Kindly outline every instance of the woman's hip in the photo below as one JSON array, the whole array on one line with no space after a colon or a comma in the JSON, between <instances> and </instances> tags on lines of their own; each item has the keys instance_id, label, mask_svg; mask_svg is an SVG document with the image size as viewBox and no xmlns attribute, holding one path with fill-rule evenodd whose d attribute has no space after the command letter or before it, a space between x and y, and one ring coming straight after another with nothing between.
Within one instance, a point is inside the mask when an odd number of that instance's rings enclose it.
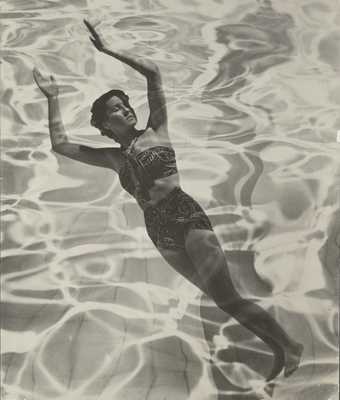
<instances>
[{"instance_id":1,"label":"woman's hip","mask_svg":"<svg viewBox=\"0 0 340 400\"><path fill-rule=\"evenodd\" d=\"M213 230L209 219L200 205L189 195L180 188L176 186L166 197L159 201L156 205L148 207L144 212L146 228L149 236L157 247L174 248L184 248L187 232L191 229L204 229Z\"/></svg>"}]
</instances>

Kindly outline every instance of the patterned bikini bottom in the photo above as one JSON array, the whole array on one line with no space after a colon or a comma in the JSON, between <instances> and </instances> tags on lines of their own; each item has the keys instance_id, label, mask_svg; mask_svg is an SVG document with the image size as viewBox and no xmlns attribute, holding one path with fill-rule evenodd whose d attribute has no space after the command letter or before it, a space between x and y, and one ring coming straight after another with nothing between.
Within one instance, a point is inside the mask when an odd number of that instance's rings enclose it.
<instances>
[{"instance_id":1,"label":"patterned bikini bottom","mask_svg":"<svg viewBox=\"0 0 340 400\"><path fill-rule=\"evenodd\" d=\"M164 198L159 201L156 205L148 207L144 210L144 215L147 232L149 236L157 248L176 249L181 249L185 248L185 241L187 233L191 229L200 229L213 230L210 222L207 216L201 207L192 197L187 194L180 188L176 187Z\"/></svg>"}]
</instances>

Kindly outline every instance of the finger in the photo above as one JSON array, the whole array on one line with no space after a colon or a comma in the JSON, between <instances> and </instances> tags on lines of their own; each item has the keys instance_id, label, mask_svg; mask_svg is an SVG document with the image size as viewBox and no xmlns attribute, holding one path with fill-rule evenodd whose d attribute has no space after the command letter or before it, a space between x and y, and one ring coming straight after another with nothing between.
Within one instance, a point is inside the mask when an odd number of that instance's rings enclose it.
<instances>
[{"instance_id":1,"label":"finger","mask_svg":"<svg viewBox=\"0 0 340 400\"><path fill-rule=\"evenodd\" d=\"M86 26L92 35L95 39L99 39L99 35L98 34L94 28L88 21L84 19L84 22Z\"/></svg>"},{"instance_id":2,"label":"finger","mask_svg":"<svg viewBox=\"0 0 340 400\"><path fill-rule=\"evenodd\" d=\"M33 76L34 80L36 83L37 85L38 83L37 77L35 71L33 71Z\"/></svg>"},{"instance_id":3,"label":"finger","mask_svg":"<svg viewBox=\"0 0 340 400\"><path fill-rule=\"evenodd\" d=\"M36 83L38 84L38 82L41 78L41 75L39 71L35 68L33 70L33 77Z\"/></svg>"},{"instance_id":4,"label":"finger","mask_svg":"<svg viewBox=\"0 0 340 400\"><path fill-rule=\"evenodd\" d=\"M36 84L39 88L41 88L43 84L42 80L40 79L42 78L33 73L33 77Z\"/></svg>"},{"instance_id":5,"label":"finger","mask_svg":"<svg viewBox=\"0 0 340 400\"><path fill-rule=\"evenodd\" d=\"M39 70L36 70L35 74L34 74L36 78L39 82L41 82L45 80L46 80L44 76L43 76Z\"/></svg>"},{"instance_id":6,"label":"finger","mask_svg":"<svg viewBox=\"0 0 340 400\"><path fill-rule=\"evenodd\" d=\"M93 44L97 47L97 42L94 38L90 37L89 38Z\"/></svg>"},{"instance_id":7,"label":"finger","mask_svg":"<svg viewBox=\"0 0 340 400\"><path fill-rule=\"evenodd\" d=\"M102 48L102 46L101 42L90 37L90 39L93 44L96 48L96 50L97 48L100 52Z\"/></svg>"},{"instance_id":8,"label":"finger","mask_svg":"<svg viewBox=\"0 0 340 400\"><path fill-rule=\"evenodd\" d=\"M96 33L95 29L92 25L91 23L84 19L84 22L87 28L91 33L92 34Z\"/></svg>"},{"instance_id":9,"label":"finger","mask_svg":"<svg viewBox=\"0 0 340 400\"><path fill-rule=\"evenodd\" d=\"M35 67L33 69L33 75L36 76L41 76L41 74L39 70Z\"/></svg>"}]
</instances>

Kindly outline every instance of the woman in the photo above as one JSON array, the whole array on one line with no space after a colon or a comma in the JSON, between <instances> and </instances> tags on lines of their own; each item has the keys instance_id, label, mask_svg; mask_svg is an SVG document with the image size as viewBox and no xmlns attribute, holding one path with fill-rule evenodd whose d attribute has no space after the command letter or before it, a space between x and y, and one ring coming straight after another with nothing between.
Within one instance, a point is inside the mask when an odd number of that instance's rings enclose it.
<instances>
[{"instance_id":1,"label":"woman","mask_svg":"<svg viewBox=\"0 0 340 400\"><path fill-rule=\"evenodd\" d=\"M90 40L99 51L123 62L141 73L147 79L147 91L150 115L146 128L140 131L136 130L136 115L125 92L117 90L111 90L95 101L91 109L92 115L91 124L98 128L102 134L112 139L120 144L121 148L94 148L69 142L62 123L58 100L58 87L53 76L48 79L44 78L36 68L33 73L36 82L48 101L49 126L52 148L57 153L85 163L111 169L118 173L122 186L135 197L143 211L148 234L162 256L173 268L207 294L223 311L227 312L271 347L275 355L273 368L267 380L272 380L284 369L284 375L288 376L298 368L303 346L290 338L268 313L254 303L241 298L234 288L223 251L218 241L208 218L200 206L180 188L175 156L168 133L166 103L163 92L160 72L155 64L144 59L115 52L105 46L100 36L89 22L84 21L91 34Z\"/></svg>"}]
</instances>

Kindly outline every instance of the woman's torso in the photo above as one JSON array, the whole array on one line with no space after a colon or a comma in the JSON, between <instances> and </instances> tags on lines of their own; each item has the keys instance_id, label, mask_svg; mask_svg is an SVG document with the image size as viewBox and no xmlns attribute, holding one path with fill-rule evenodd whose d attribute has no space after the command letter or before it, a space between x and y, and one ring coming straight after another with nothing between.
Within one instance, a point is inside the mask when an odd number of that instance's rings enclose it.
<instances>
[{"instance_id":1,"label":"woman's torso","mask_svg":"<svg viewBox=\"0 0 340 400\"><path fill-rule=\"evenodd\" d=\"M119 171L120 182L124 189L134 196L144 210L148 205L153 205L166 196L176 187L180 186L175 153L169 140L154 132L153 128L149 128L126 150L121 152L122 154Z\"/></svg>"}]
</instances>

